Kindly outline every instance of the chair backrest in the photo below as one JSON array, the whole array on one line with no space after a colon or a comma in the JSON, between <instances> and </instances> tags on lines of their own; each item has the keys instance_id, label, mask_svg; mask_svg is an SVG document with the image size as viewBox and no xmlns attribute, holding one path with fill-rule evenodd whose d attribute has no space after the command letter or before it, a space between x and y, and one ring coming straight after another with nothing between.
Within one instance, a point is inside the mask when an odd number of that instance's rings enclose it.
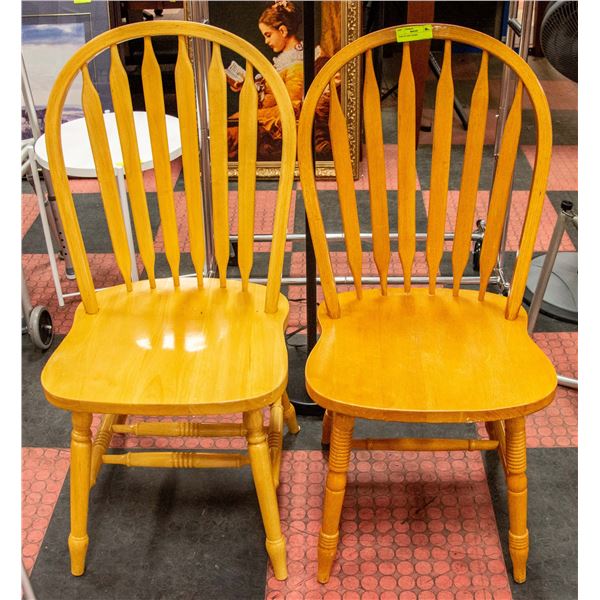
<instances>
[{"instance_id":1,"label":"chair backrest","mask_svg":"<svg viewBox=\"0 0 600 600\"><path fill-rule=\"evenodd\" d=\"M208 78L212 204L215 254L221 287L225 287L230 248L228 206L227 82L221 56L221 46L231 49L246 60L246 77L240 94L238 204L239 231L238 256L243 288L247 287L253 260L253 249L256 173L257 111L258 100L254 74L260 72L273 92L280 112L282 135L281 166L267 283L266 312L276 312L280 288L287 223L294 173L296 142L296 125L293 108L283 81L264 55L238 36L212 26L189 22L172 21L128 25L108 31L89 41L71 57L59 74L51 93L46 115L46 138L50 169L63 225L85 310L90 314L98 311L95 289L66 173L61 140L61 116L67 93L75 77L81 73L83 80L82 103L113 250L120 273L128 290L132 290L130 254L99 96L90 77L88 63L103 50L111 52L110 87L122 152L136 237L150 287L155 288L155 252L134 124L131 94L127 74L120 59L118 44L143 37L144 52L142 67L143 93L148 120L159 208L167 258L175 287L179 286L180 243L178 237L165 118L165 109L160 67L154 53L151 38L157 36L177 36L178 54L175 70L176 97L182 147L182 158L191 253L199 288L203 285L205 250L201 187L200 157L204 149L199 147L194 75L187 48L188 38L199 38L213 43Z\"/></svg>"},{"instance_id":2,"label":"chair backrest","mask_svg":"<svg viewBox=\"0 0 600 600\"><path fill-rule=\"evenodd\" d=\"M429 277L429 292L435 295L436 277L444 250L453 114L452 41L478 48L482 51L479 72L472 96L452 254L454 295L458 295L460 283L469 257L488 110L488 62L491 54L511 68L516 77L515 95L505 126L492 187L480 260L480 300L485 300L485 292L498 256L520 136L523 87L527 90L534 110L537 133L537 150L526 215L506 309L507 319L515 319L521 303L542 209L552 145L550 112L545 95L535 74L523 59L501 42L482 33L458 26L432 24L432 39L444 40L443 64L436 92L426 249L425 253ZM373 253L383 295L387 294L390 259L390 235L380 97L373 67L372 50L384 44L397 42L397 31L405 28L390 27L367 35L343 48L328 61L315 78L305 99L298 129L298 160L304 200L328 313L334 319L341 315L315 182L311 141L315 107L328 84L331 92L329 124L347 257L357 296L361 299L362 250L354 184L352 176L346 122L332 81L345 64L364 53L364 76L363 99L364 135L369 184ZM398 252L404 278L404 290L409 293L416 245L415 206L416 201L415 86L410 57L411 41L404 41L398 87Z\"/></svg>"}]
</instances>

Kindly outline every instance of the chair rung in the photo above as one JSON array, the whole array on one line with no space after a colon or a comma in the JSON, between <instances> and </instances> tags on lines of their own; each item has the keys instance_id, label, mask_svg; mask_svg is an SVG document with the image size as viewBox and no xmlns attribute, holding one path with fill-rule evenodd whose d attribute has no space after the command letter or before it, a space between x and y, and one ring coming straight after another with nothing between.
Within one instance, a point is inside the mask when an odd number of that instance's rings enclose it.
<instances>
[{"instance_id":1,"label":"chair rung","mask_svg":"<svg viewBox=\"0 0 600 600\"><path fill-rule=\"evenodd\" d=\"M179 436L202 437L245 437L246 433L246 429L242 423L232 424L217 423L209 424L182 422L140 422L140 423L120 425L114 425L112 429L114 433L132 434L138 436Z\"/></svg>"},{"instance_id":2,"label":"chair rung","mask_svg":"<svg viewBox=\"0 0 600 600\"><path fill-rule=\"evenodd\" d=\"M352 439L352 449L379 450L421 451L460 450L466 450L470 451L483 450L492 450L498 448L498 441L490 440L454 439L436 438L391 438L387 439Z\"/></svg>"},{"instance_id":3,"label":"chair rung","mask_svg":"<svg viewBox=\"0 0 600 600\"><path fill-rule=\"evenodd\" d=\"M106 454L101 458L104 464L117 464L132 467L182 468L227 468L240 467L249 464L249 458L246 454L232 453L177 452L136 452L123 454Z\"/></svg>"}]
</instances>

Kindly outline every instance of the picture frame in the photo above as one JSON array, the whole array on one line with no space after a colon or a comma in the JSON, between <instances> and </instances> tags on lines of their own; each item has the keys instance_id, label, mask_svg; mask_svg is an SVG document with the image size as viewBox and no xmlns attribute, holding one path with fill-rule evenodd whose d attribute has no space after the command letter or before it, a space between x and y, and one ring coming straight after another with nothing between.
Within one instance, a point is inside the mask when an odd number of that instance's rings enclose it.
<instances>
[{"instance_id":1,"label":"picture frame","mask_svg":"<svg viewBox=\"0 0 600 600\"><path fill-rule=\"evenodd\" d=\"M21 51L30 86L41 133L44 133L44 116L49 95L56 76L73 53L91 39L110 28L110 22L108 2L95 2L84 4L62 1L30 1L22 3ZM112 102L108 80L110 64L108 54L97 56L90 64L90 75L98 91L104 108L112 109ZM65 103L62 120L66 121L82 117L83 113L81 106L81 76L74 81ZM28 113L23 105L22 110L22 139L31 139L32 132Z\"/></svg>"},{"instance_id":2,"label":"picture frame","mask_svg":"<svg viewBox=\"0 0 600 600\"><path fill-rule=\"evenodd\" d=\"M185 19L206 22L236 34L260 49L282 75L291 61L295 61L295 68L304 69L297 64L301 62L303 49L298 45L299 51L295 54L276 51L266 44L266 37L259 27L259 19L264 18L265 11L277 4L283 4L303 13L303 1L278 2L222 0L201 2L203 9L199 11L197 1L189 0L183 3ZM361 0L326 0L315 4L315 60L315 74L332 54L361 35ZM353 175L357 179L360 148L360 60L354 59L341 71L338 93L347 120ZM321 116L320 133L316 122L316 177L323 179L335 178L335 170L331 155L326 114ZM264 179L276 179L279 175L279 162L277 156L277 139L271 140L265 135L266 142L261 147L261 116L259 111L259 154L257 158L257 177ZM228 94L228 112L231 116L228 129L230 145L229 177L236 178L238 174L235 141L235 118L238 107L237 94L230 90ZM223 49L223 65L231 74L240 62L236 55ZM298 118L303 96L294 98L291 85L287 85ZM303 21L297 38L303 39ZM323 102L324 109L328 112L328 102ZM322 32L321 25L324 21L326 25Z\"/></svg>"}]
</instances>

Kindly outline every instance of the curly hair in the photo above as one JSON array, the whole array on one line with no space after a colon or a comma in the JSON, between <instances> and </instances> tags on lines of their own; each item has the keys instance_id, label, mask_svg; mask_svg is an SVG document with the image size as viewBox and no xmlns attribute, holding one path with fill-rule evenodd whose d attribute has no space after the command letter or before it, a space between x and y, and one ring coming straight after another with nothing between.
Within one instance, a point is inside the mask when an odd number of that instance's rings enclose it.
<instances>
[{"instance_id":1,"label":"curly hair","mask_svg":"<svg viewBox=\"0 0 600 600\"><path fill-rule=\"evenodd\" d=\"M282 26L286 27L289 34L299 37L300 29L302 22L302 14L299 8L292 2L288 0L277 0L263 11L258 21L276 29Z\"/></svg>"}]
</instances>

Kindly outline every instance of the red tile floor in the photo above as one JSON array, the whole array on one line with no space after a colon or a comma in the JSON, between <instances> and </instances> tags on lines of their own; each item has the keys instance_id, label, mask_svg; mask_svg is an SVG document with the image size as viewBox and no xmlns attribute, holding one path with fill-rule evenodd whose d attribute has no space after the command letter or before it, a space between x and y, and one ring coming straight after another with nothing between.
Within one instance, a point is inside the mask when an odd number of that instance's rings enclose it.
<instances>
[{"instance_id":1,"label":"red tile floor","mask_svg":"<svg viewBox=\"0 0 600 600\"><path fill-rule=\"evenodd\" d=\"M507 599L515 596L500 539L507 533L498 529L482 453L448 452L423 453L353 452L342 519L339 551L329 583L323 586L316 581L316 549L326 464L317 443L312 449L295 449L284 452L279 495L282 525L288 544L289 580L277 582L268 567L264 597L269 598L380 599L425 600ZM27 571L31 574L69 467L69 450L65 447L22 447L22 556ZM33 305L44 304L51 310L57 336L68 333L78 299L68 298L64 308L58 308L44 247L37 241L27 241L38 218L36 200L25 183L22 198L22 237L24 241L23 266ZM578 392L559 386L554 404L527 419L528 448L558 450L578 447ZM545 251L557 218L551 198L552 193L577 193L577 144L555 145L545 206L535 251ZM546 319L533 337L551 359L560 375L578 377L577 328L556 322L545 330ZM244 448L244 439L128 438L116 436L112 447L197 448ZM553 110L577 111L577 86L565 80L544 82ZM110 248L89 256L97 288L120 282ZM268 232L276 195L271 189L258 189L256 223L258 232ZM306 257L297 244L287 243L286 276L303 276ZM301 186L297 181L291 203L289 232L302 231ZM97 181L76 179L71 186L82 204L98 196ZM176 191L178 225L184 253L188 249L184 194ZM306 325L306 302L292 302L288 332ZM386 144L386 170L389 190L396 185L393 142ZM515 223L521 224L526 193L515 187L512 213ZM350 274L343 252L333 253L335 275ZM519 236L517 225L508 229L507 252L515 252ZM62 260L59 267L64 292L76 292L76 283L65 278ZM448 226L452 226L458 188L450 190ZM305 299L305 287L289 286L289 299ZM576 251L576 240L566 233L560 250ZM426 275L427 267L421 252L417 257L414 274ZM531 145L521 146L524 164L531 167L533 158ZM356 190L368 190L366 170L362 164ZM370 274L376 275L371 253L365 252L364 263ZM173 161L173 183L181 179L181 162ZM155 251L163 251L161 227L156 228ZM486 191L480 193L478 214L485 216ZM232 234L238 229L235 209L229 214ZM334 182L319 182L319 189L335 190ZM257 253L268 252L269 243L256 243ZM149 190L154 189L151 171L144 175ZM399 274L399 260L392 259L391 274ZM427 211L428 191L423 189L423 209ZM430 134L422 133L421 144L430 143ZM478 435L486 437L485 427L477 425Z\"/></svg>"},{"instance_id":2,"label":"red tile floor","mask_svg":"<svg viewBox=\"0 0 600 600\"><path fill-rule=\"evenodd\" d=\"M428 598L512 598L482 460L479 453L451 452L354 452L351 460L344 503L338 557L328 584L322 585L316 580L318 535L320 527L322 495L328 465L319 451L298 451L286 455L283 462L279 495L284 532L288 541L289 578L286 582L277 581L269 570L267 599L400 598L407 599Z\"/></svg>"}]
</instances>

